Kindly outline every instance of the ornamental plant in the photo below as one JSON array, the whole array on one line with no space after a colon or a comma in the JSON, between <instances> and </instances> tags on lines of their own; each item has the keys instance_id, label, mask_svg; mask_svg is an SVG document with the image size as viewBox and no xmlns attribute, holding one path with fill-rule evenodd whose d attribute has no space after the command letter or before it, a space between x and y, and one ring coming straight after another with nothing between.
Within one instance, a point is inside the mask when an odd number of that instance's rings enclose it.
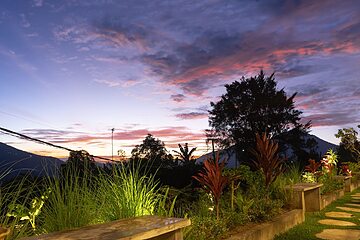
<instances>
[{"instance_id":1,"label":"ornamental plant","mask_svg":"<svg viewBox=\"0 0 360 240\"><path fill-rule=\"evenodd\" d=\"M308 172L315 174L317 172L321 165L322 164L314 161L316 160L311 159L307 160L309 161L309 165L305 166L305 170Z\"/></svg>"},{"instance_id":2,"label":"ornamental plant","mask_svg":"<svg viewBox=\"0 0 360 240\"><path fill-rule=\"evenodd\" d=\"M265 185L267 189L284 170L283 165L285 159L280 157L278 153L278 144L269 138L266 133L261 134L263 135L256 134L256 149L250 149L250 153L251 152L255 158L253 160L253 164L256 169L261 171L264 175L265 179Z\"/></svg>"},{"instance_id":3,"label":"ornamental plant","mask_svg":"<svg viewBox=\"0 0 360 240\"><path fill-rule=\"evenodd\" d=\"M305 171L302 175L302 180L303 182L307 182L312 183L317 182L317 178L322 174L320 173L322 172L318 171L322 164L320 163L322 162L317 162L313 159L309 159L309 165L305 166Z\"/></svg>"},{"instance_id":4,"label":"ornamental plant","mask_svg":"<svg viewBox=\"0 0 360 240\"><path fill-rule=\"evenodd\" d=\"M327 174L331 175L336 166L338 159L337 154L331 149L329 149L325 155L325 156L321 161L321 162L323 166L322 171L326 174Z\"/></svg>"},{"instance_id":5,"label":"ornamental plant","mask_svg":"<svg viewBox=\"0 0 360 240\"><path fill-rule=\"evenodd\" d=\"M344 165L341 165L341 174L345 176L351 176L351 172L352 173L349 167L350 166L346 164L342 164Z\"/></svg>"},{"instance_id":6,"label":"ornamental plant","mask_svg":"<svg viewBox=\"0 0 360 240\"><path fill-rule=\"evenodd\" d=\"M304 172L302 175L302 182L310 183L314 183L318 181L317 180L314 173L308 172Z\"/></svg>"},{"instance_id":7,"label":"ornamental plant","mask_svg":"<svg viewBox=\"0 0 360 240\"><path fill-rule=\"evenodd\" d=\"M220 199L222 194L225 187L229 183L229 178L223 175L223 170L225 167L226 161L221 161L218 153L215 159L208 159L204 161L204 169L192 178L196 179L201 185L203 185L205 188L213 197L216 209L216 216L219 220L220 204Z\"/></svg>"}]
</instances>

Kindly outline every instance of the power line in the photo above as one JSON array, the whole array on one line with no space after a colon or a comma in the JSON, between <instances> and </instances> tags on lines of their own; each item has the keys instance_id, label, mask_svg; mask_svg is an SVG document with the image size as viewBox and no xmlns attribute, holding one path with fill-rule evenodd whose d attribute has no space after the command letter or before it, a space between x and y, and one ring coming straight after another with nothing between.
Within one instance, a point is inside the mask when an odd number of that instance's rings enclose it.
<instances>
[{"instance_id":1,"label":"power line","mask_svg":"<svg viewBox=\"0 0 360 240\"><path fill-rule=\"evenodd\" d=\"M1 111L3 110L0 110L0 114L1 114L13 117L19 119L34 123L41 126L45 125L49 127L57 129L56 128L56 127L46 122L32 119L17 114Z\"/></svg>"},{"instance_id":2,"label":"power line","mask_svg":"<svg viewBox=\"0 0 360 240\"><path fill-rule=\"evenodd\" d=\"M71 152L72 152L76 151L69 148L58 145L38 139L13 131L5 128L0 127L0 132L9 135L26 140L31 141L42 144L50 146L56 148L64 150ZM109 161L116 162L115 160L110 159L98 156L92 155L90 154L91 157Z\"/></svg>"}]
</instances>

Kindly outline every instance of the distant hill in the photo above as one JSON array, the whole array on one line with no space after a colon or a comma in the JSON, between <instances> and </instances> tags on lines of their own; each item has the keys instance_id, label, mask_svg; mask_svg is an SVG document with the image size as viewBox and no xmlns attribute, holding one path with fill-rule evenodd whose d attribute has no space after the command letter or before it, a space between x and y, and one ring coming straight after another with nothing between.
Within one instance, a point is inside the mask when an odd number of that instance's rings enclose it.
<instances>
[{"instance_id":1,"label":"distant hill","mask_svg":"<svg viewBox=\"0 0 360 240\"><path fill-rule=\"evenodd\" d=\"M305 138L305 140L310 139L314 139L317 143L317 145L316 152L320 154L320 155L324 155L330 148L334 150L338 149L338 145L333 144L322 139L314 135L308 134ZM236 161L236 155L235 151L231 148L230 148L226 150L221 154L221 159L228 159L228 163L227 163L226 167L230 168L234 168L240 164ZM197 159L196 160L197 163L200 163L204 161L209 158L212 158L212 152L211 152L202 156Z\"/></svg>"},{"instance_id":2,"label":"distant hill","mask_svg":"<svg viewBox=\"0 0 360 240\"><path fill-rule=\"evenodd\" d=\"M306 141L308 139L314 139L318 144L317 148L316 149L317 153L321 154L319 155L324 155L330 148L334 150L336 150L339 146L332 143L326 141L314 135L309 134L305 137Z\"/></svg>"},{"instance_id":3,"label":"distant hill","mask_svg":"<svg viewBox=\"0 0 360 240\"><path fill-rule=\"evenodd\" d=\"M22 174L26 174L30 172L33 176L37 176L52 175L56 172L55 170L59 168L64 162L59 159L53 157L43 156L38 155L17 149L3 143L0 143L0 176L4 174L5 172L10 171L10 173L5 176L2 181L8 180Z\"/></svg>"}]
</instances>

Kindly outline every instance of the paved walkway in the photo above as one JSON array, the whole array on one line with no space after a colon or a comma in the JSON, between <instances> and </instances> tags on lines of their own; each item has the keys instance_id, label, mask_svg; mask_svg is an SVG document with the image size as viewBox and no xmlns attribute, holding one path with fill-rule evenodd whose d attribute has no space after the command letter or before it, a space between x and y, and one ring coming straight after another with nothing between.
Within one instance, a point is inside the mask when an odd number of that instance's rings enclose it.
<instances>
[{"instance_id":1,"label":"paved walkway","mask_svg":"<svg viewBox=\"0 0 360 240\"><path fill-rule=\"evenodd\" d=\"M325 212L326 219L319 220L318 223L325 225L336 226L342 227L343 226L353 226L357 227L357 224L349 220L355 217L352 213L360 213L360 193L355 194L351 195L352 203L345 203L344 206L337 206L336 208L340 210L335 212ZM334 229L325 229L321 232L315 235L318 239L339 240L360 240L360 229L346 229L336 228ZM342 220L345 218L347 221Z\"/></svg>"},{"instance_id":2,"label":"paved walkway","mask_svg":"<svg viewBox=\"0 0 360 240\"><path fill-rule=\"evenodd\" d=\"M360 240L360 190L357 190L352 193L348 193L342 198L331 204L320 212L306 214L306 221L287 232L275 238L277 240L307 240L314 239L337 240Z\"/></svg>"}]
</instances>

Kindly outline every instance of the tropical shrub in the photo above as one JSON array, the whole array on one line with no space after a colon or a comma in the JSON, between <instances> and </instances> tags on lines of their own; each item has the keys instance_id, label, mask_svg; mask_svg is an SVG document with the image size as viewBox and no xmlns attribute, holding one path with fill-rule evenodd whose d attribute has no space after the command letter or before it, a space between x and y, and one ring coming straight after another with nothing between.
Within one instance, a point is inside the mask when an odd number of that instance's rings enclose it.
<instances>
[{"instance_id":1,"label":"tropical shrub","mask_svg":"<svg viewBox=\"0 0 360 240\"><path fill-rule=\"evenodd\" d=\"M307 160L309 161L309 165L305 166L305 170L310 173L316 174L321 165L322 164L314 161L316 160L311 159Z\"/></svg>"},{"instance_id":2,"label":"tropical shrub","mask_svg":"<svg viewBox=\"0 0 360 240\"><path fill-rule=\"evenodd\" d=\"M334 178L331 175L325 174L319 177L319 183L322 183L323 185L320 190L321 194L331 193L332 192L343 189L344 184L343 183L343 182L338 180Z\"/></svg>"},{"instance_id":3,"label":"tropical shrub","mask_svg":"<svg viewBox=\"0 0 360 240\"><path fill-rule=\"evenodd\" d=\"M191 226L186 229L185 230L184 235L186 240L215 240L219 239L224 236L224 235L229 229L227 226L225 221L217 219L213 216L209 215L205 216L200 215L196 215L190 219L192 223Z\"/></svg>"},{"instance_id":4,"label":"tropical shrub","mask_svg":"<svg viewBox=\"0 0 360 240\"><path fill-rule=\"evenodd\" d=\"M351 172L350 168L348 164L342 164L341 167L340 174L346 176L351 176L352 170Z\"/></svg>"},{"instance_id":5,"label":"tropical shrub","mask_svg":"<svg viewBox=\"0 0 360 240\"><path fill-rule=\"evenodd\" d=\"M305 171L302 175L302 182L310 183L314 183L318 181L318 177L322 175L323 173L319 170L320 166L321 168L322 162L316 162L315 160L311 159L309 159L309 165L305 166Z\"/></svg>"},{"instance_id":6,"label":"tropical shrub","mask_svg":"<svg viewBox=\"0 0 360 240\"><path fill-rule=\"evenodd\" d=\"M332 175L334 172L335 167L336 169L336 165L338 161L338 159L337 154L331 149L329 149L325 155L325 156L321 161L323 168L322 170L324 174L328 174ZM335 173L336 175L336 170Z\"/></svg>"},{"instance_id":7,"label":"tropical shrub","mask_svg":"<svg viewBox=\"0 0 360 240\"><path fill-rule=\"evenodd\" d=\"M220 206L220 199L222 194L225 187L229 181L228 177L223 175L223 170L225 166L226 162L224 161L220 162L220 157L218 153L215 159L209 159L205 160L204 165L204 169L193 177L203 185L207 191L209 191L214 199L215 206L216 210L216 216L219 220Z\"/></svg>"},{"instance_id":8,"label":"tropical shrub","mask_svg":"<svg viewBox=\"0 0 360 240\"><path fill-rule=\"evenodd\" d=\"M304 172L302 175L302 182L309 183L314 183L318 181L314 173L310 172Z\"/></svg>"},{"instance_id":9,"label":"tropical shrub","mask_svg":"<svg viewBox=\"0 0 360 240\"><path fill-rule=\"evenodd\" d=\"M254 167L258 170L262 172L265 178L265 186L268 188L284 170L283 165L285 159L279 157L278 150L278 144L273 141L268 137L266 133L261 134L263 135L256 134L256 148L250 150L254 157L253 161Z\"/></svg>"}]
</instances>

